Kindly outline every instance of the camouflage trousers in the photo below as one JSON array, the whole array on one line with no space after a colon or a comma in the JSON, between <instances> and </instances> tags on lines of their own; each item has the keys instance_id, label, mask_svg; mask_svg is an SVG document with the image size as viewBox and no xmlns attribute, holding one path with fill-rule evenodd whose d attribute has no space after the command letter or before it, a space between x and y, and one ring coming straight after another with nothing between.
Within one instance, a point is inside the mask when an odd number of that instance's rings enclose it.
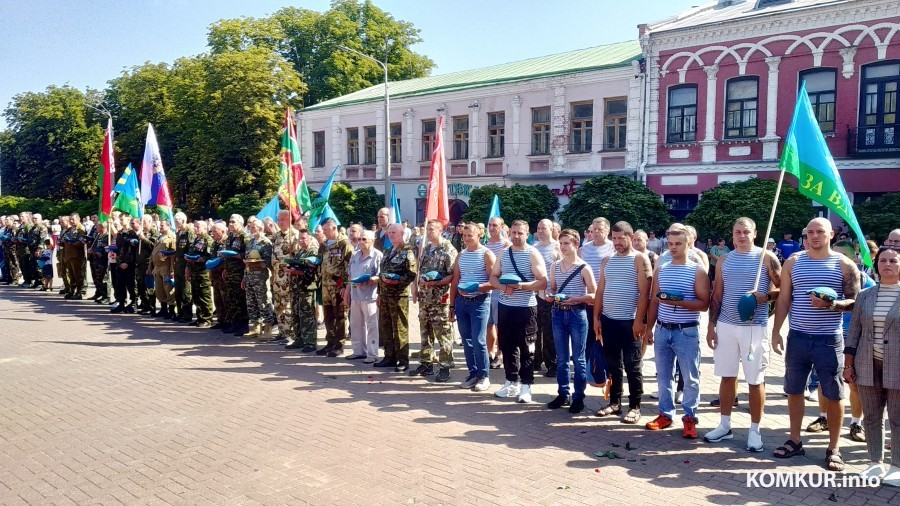
<instances>
[{"instance_id":1,"label":"camouflage trousers","mask_svg":"<svg viewBox=\"0 0 900 506\"><path fill-rule=\"evenodd\" d=\"M247 320L248 316L247 311L247 299L245 290L241 286L244 275L244 269L226 269L225 292L225 312L224 323L241 323Z\"/></svg>"},{"instance_id":2,"label":"camouflage trousers","mask_svg":"<svg viewBox=\"0 0 900 506\"><path fill-rule=\"evenodd\" d=\"M449 321L449 306L445 304L420 304L419 315L421 342L420 363L427 365L438 363L441 368L453 368L453 338L452 327ZM435 347L439 348L439 353L435 353Z\"/></svg>"},{"instance_id":3,"label":"camouflage trousers","mask_svg":"<svg viewBox=\"0 0 900 506\"><path fill-rule=\"evenodd\" d=\"M209 272L205 270L198 272L191 273L191 287L192 301L196 308L196 316L198 322L207 323L211 323L212 319L213 304L212 295L212 287Z\"/></svg>"},{"instance_id":4,"label":"camouflage trousers","mask_svg":"<svg viewBox=\"0 0 900 506\"><path fill-rule=\"evenodd\" d=\"M323 289L323 304L324 322L326 329L326 345L335 348L342 348L346 336L347 314L342 302L340 291L327 292L327 287ZM326 302L326 293L329 293L329 297Z\"/></svg>"},{"instance_id":5,"label":"camouflage trousers","mask_svg":"<svg viewBox=\"0 0 900 506\"><path fill-rule=\"evenodd\" d=\"M379 336L384 345L384 359L389 362L394 361L400 364L409 364L408 323L409 297L399 297L379 296L380 303L379 310Z\"/></svg>"},{"instance_id":6,"label":"camouflage trousers","mask_svg":"<svg viewBox=\"0 0 900 506\"><path fill-rule=\"evenodd\" d=\"M108 267L107 257L103 256L99 258L91 261L91 272L93 283L95 287L96 293L101 294L104 298L108 296L108 286L106 280L106 278Z\"/></svg>"},{"instance_id":7,"label":"camouflage trousers","mask_svg":"<svg viewBox=\"0 0 900 506\"><path fill-rule=\"evenodd\" d=\"M187 262L183 261L175 261L174 278L175 283L174 294L174 301L179 318L183 318L187 319L191 317L192 313L192 298L190 281L185 275L185 270L187 266Z\"/></svg>"},{"instance_id":8,"label":"camouflage trousers","mask_svg":"<svg viewBox=\"0 0 900 506\"><path fill-rule=\"evenodd\" d=\"M305 345L315 346L317 342L317 327L315 303L316 291L309 291L296 288L291 293L292 300L291 305L291 313L294 330L293 339Z\"/></svg>"},{"instance_id":9,"label":"camouflage trousers","mask_svg":"<svg viewBox=\"0 0 900 506\"><path fill-rule=\"evenodd\" d=\"M269 277L268 270L263 269L258 271L250 270L246 270L246 305L248 317L250 324L275 323L273 307L269 299L269 292L267 282Z\"/></svg>"},{"instance_id":10,"label":"camouflage trousers","mask_svg":"<svg viewBox=\"0 0 900 506\"><path fill-rule=\"evenodd\" d=\"M279 265L275 269L275 274L271 281L275 316L281 336L293 336L295 333L293 329L293 324L291 286L292 280L284 268Z\"/></svg>"},{"instance_id":11,"label":"camouflage trousers","mask_svg":"<svg viewBox=\"0 0 900 506\"><path fill-rule=\"evenodd\" d=\"M155 288L148 286L146 273L150 266L149 262L136 263L136 269L135 273L136 279L137 294L139 301L139 308L146 311L155 310L157 300L155 293ZM155 285L155 278L153 284Z\"/></svg>"},{"instance_id":12,"label":"camouflage trousers","mask_svg":"<svg viewBox=\"0 0 900 506\"><path fill-rule=\"evenodd\" d=\"M214 307L214 313L216 316L217 323L226 323L225 319L226 307L226 284L222 277L224 272L220 269L209 271L209 276L212 288Z\"/></svg>"},{"instance_id":13,"label":"camouflage trousers","mask_svg":"<svg viewBox=\"0 0 900 506\"><path fill-rule=\"evenodd\" d=\"M11 283L16 283L20 275L20 271L19 267L18 258L15 252L15 246L10 243L3 245L7 276Z\"/></svg>"},{"instance_id":14,"label":"camouflage trousers","mask_svg":"<svg viewBox=\"0 0 900 506\"><path fill-rule=\"evenodd\" d=\"M154 283L155 299L159 301L160 305L174 305L173 289L169 284L165 282L166 278L171 274L167 267L164 265L159 267L154 267L153 273L154 277Z\"/></svg>"}]
</instances>

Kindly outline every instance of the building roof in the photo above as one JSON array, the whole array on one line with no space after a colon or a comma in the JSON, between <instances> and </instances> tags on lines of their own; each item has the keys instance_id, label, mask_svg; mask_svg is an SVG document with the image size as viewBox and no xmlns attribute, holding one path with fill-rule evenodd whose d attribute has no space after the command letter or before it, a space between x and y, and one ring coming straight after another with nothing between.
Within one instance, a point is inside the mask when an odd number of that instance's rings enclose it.
<instances>
[{"instance_id":1,"label":"building roof","mask_svg":"<svg viewBox=\"0 0 900 506\"><path fill-rule=\"evenodd\" d=\"M681 13L676 16L647 25L647 30L651 33L655 33L739 20L761 16L830 4L845 3L849 0L716 0L692 8Z\"/></svg>"},{"instance_id":2,"label":"building roof","mask_svg":"<svg viewBox=\"0 0 900 506\"><path fill-rule=\"evenodd\" d=\"M637 41L627 41L535 58L477 69L455 72L442 75L390 82L389 89L391 99L395 99L456 91L516 82L539 78L612 68L629 66L632 60L641 58L641 49ZM316 110L383 100L384 94L383 83L374 86L315 104L304 109L304 111Z\"/></svg>"}]
</instances>

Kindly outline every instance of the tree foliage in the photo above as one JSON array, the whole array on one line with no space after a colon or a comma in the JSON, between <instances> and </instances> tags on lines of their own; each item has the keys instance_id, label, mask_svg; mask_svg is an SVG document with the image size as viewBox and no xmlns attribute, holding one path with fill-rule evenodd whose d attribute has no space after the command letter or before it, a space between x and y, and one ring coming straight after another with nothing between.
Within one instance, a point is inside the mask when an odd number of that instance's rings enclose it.
<instances>
[{"instance_id":1,"label":"tree foliage","mask_svg":"<svg viewBox=\"0 0 900 506\"><path fill-rule=\"evenodd\" d=\"M524 185L516 184L511 187L503 187L495 185L487 185L473 189L469 198L469 207L463 216L463 220L484 223L487 219L494 195L499 195L501 215L507 225L515 220L523 220L528 222L531 230L536 230L537 224L541 219L552 218L559 208L559 200L546 185Z\"/></svg>"},{"instance_id":2,"label":"tree foliage","mask_svg":"<svg viewBox=\"0 0 900 506\"><path fill-rule=\"evenodd\" d=\"M383 194L379 194L373 187L352 188L349 183L334 182L328 202L343 226L347 226L351 223L361 223L368 228L376 219L377 211L383 206L384 200ZM318 197L318 193L314 191L310 193L313 199Z\"/></svg>"},{"instance_id":3,"label":"tree foliage","mask_svg":"<svg viewBox=\"0 0 900 506\"><path fill-rule=\"evenodd\" d=\"M16 214L23 211L28 211L41 214L44 219L53 220L59 216L66 215L76 212L82 217L97 214L97 200L82 200L30 198L6 195L0 197L0 215L7 215Z\"/></svg>"},{"instance_id":4,"label":"tree foliage","mask_svg":"<svg viewBox=\"0 0 900 506\"><path fill-rule=\"evenodd\" d=\"M900 193L890 193L869 200L854 207L854 211L863 233L880 244L887 237L891 230L900 227Z\"/></svg>"},{"instance_id":5,"label":"tree foliage","mask_svg":"<svg viewBox=\"0 0 900 506\"><path fill-rule=\"evenodd\" d=\"M388 63L388 74L391 81L423 77L435 66L433 61L412 51L410 47L421 42L420 31L408 22L398 20L369 1L347 0L335 0L328 11L321 12L293 7L283 8L267 18L243 18L221 20L211 25L208 36L208 44L213 54L230 51L239 51L254 47L263 47L274 51L290 62L310 88L304 98L304 105L310 105L384 82L380 65L338 48L343 45Z\"/></svg>"},{"instance_id":6,"label":"tree foliage","mask_svg":"<svg viewBox=\"0 0 900 506\"><path fill-rule=\"evenodd\" d=\"M777 185L777 181L755 178L746 181L731 183L724 183L702 193L699 203L695 209L686 217L685 222L697 228L700 238L713 237L723 237L730 243L731 231L734 222L737 218L745 216L755 220L758 230L757 245L762 246ZM800 194L796 189L788 184L783 184L772 229L772 237L778 237L790 231L796 238L814 215L814 210L809 199Z\"/></svg>"},{"instance_id":7,"label":"tree foliage","mask_svg":"<svg viewBox=\"0 0 900 506\"><path fill-rule=\"evenodd\" d=\"M572 228L580 232L588 228L595 218L604 217L612 223L627 221L635 229L643 229L649 231L660 231L665 229L672 220L665 205L656 193L639 182L621 175L606 175L587 180L578 188L574 195L570 197L570 201L560 215L560 219L564 228Z\"/></svg>"},{"instance_id":8,"label":"tree foliage","mask_svg":"<svg viewBox=\"0 0 900 506\"><path fill-rule=\"evenodd\" d=\"M268 203L269 199L263 198L255 194L238 194L231 197L216 208L217 217L224 219L234 214L238 214L246 218L250 216L254 216Z\"/></svg>"}]
</instances>

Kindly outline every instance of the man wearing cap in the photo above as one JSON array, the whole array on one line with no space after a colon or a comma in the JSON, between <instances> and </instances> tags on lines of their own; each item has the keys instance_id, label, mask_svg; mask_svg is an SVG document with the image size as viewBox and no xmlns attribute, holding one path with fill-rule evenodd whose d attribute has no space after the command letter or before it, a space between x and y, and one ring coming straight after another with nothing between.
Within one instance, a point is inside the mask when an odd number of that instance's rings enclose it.
<instances>
[{"instance_id":1,"label":"man wearing cap","mask_svg":"<svg viewBox=\"0 0 900 506\"><path fill-rule=\"evenodd\" d=\"M410 288L416 277L416 260L414 251L403 241L403 226L399 224L391 224L388 228L388 239L393 246L385 252L382 261L378 287L379 293L377 301L379 309L379 336L384 344L384 359L375 363L375 367L395 367L395 372L404 372L408 369L409 359L408 332L408 319Z\"/></svg>"},{"instance_id":2,"label":"man wearing cap","mask_svg":"<svg viewBox=\"0 0 900 506\"><path fill-rule=\"evenodd\" d=\"M375 235L371 230L364 230L360 227L356 250L350 260L349 269L350 283L345 286L342 297L345 303L349 302L350 324L350 333L353 353L346 358L350 360L364 359L364 363L370 364L376 362L378 358L379 337L377 299L377 287L379 280L380 266L384 255L373 247Z\"/></svg>"},{"instance_id":3,"label":"man wearing cap","mask_svg":"<svg viewBox=\"0 0 900 506\"><path fill-rule=\"evenodd\" d=\"M250 328L244 337L256 337L267 340L271 339L271 327L274 322L274 317L272 305L269 299L269 293L267 284L272 263L272 242L265 236L263 222L252 216L248 221L248 229L250 233L250 240L244 254L245 272L242 288L246 290L247 310Z\"/></svg>"},{"instance_id":4,"label":"man wearing cap","mask_svg":"<svg viewBox=\"0 0 900 506\"><path fill-rule=\"evenodd\" d=\"M731 415L739 367L743 369L745 381L749 384L751 421L746 448L748 451L761 452L763 447L759 426L764 407L765 395L765 373L769 359L769 338L768 333L769 301L777 299L781 279L781 264L773 253L753 245L758 233L753 219L743 217L736 220L732 229L732 241L735 249L718 258L718 274L715 278L710 304L707 343L714 352L714 374L721 378L719 393L720 424L702 438L709 443L733 438ZM761 255L765 256L758 284L753 285Z\"/></svg>"},{"instance_id":5,"label":"man wearing cap","mask_svg":"<svg viewBox=\"0 0 900 506\"><path fill-rule=\"evenodd\" d=\"M434 365L437 360L440 369L435 379L436 382L447 382L450 378L450 369L454 366L452 353L453 339L452 329L449 319L449 286L452 280L453 268L457 253L450 241L442 237L443 225L439 220L429 220L426 224L426 241L419 261L418 298L421 341L420 364L416 369L410 372L410 376L429 376L434 374ZM430 273L437 273L433 280L424 278ZM439 353L435 353L435 345L440 348Z\"/></svg>"},{"instance_id":6,"label":"man wearing cap","mask_svg":"<svg viewBox=\"0 0 900 506\"><path fill-rule=\"evenodd\" d=\"M822 394L826 399L829 442L826 454L827 470L838 472L844 470L844 463L839 450L840 434L843 422L843 389L842 372L843 351L842 312L850 309L860 289L859 271L852 260L831 249L830 243L835 233L829 220L815 217L807 226L807 248L788 259L784 265L773 330L772 349L780 355L784 349L782 327L789 314L790 324L785 361L785 374L784 389L787 394L790 423L790 439L774 451L777 458L786 458L805 454L800 436L800 428L804 412L804 396L810 371L814 368L819 378Z\"/></svg>"},{"instance_id":7,"label":"man wearing cap","mask_svg":"<svg viewBox=\"0 0 900 506\"><path fill-rule=\"evenodd\" d=\"M293 260L300 262L286 270L291 277L291 304L292 320L294 333L290 335L292 341L284 347L288 349L295 349L299 348L301 353L308 353L316 351L317 334L316 309L316 292L319 285L319 276L321 260L319 253L320 248L315 242L309 230L305 227L298 229L296 251Z\"/></svg>"},{"instance_id":8,"label":"man wearing cap","mask_svg":"<svg viewBox=\"0 0 900 506\"><path fill-rule=\"evenodd\" d=\"M160 232L152 249L150 258L151 264L145 274L152 274L154 278L154 286L155 296L160 305L160 309L156 316L166 319L171 317L175 312L174 300L172 294L173 286L165 281L174 275L174 256L161 253L162 251L173 252L177 243L175 235L171 230L171 226L169 220L160 220Z\"/></svg>"},{"instance_id":9,"label":"man wearing cap","mask_svg":"<svg viewBox=\"0 0 900 506\"><path fill-rule=\"evenodd\" d=\"M327 218L321 224L325 242L320 247L319 255L322 259L321 272L322 301L326 331L326 346L316 351L317 355L335 358L343 354L343 345L346 335L346 310L342 296L342 290L349 281L349 261L353 253L353 249L346 237L339 234L338 226L333 218Z\"/></svg>"},{"instance_id":10,"label":"man wearing cap","mask_svg":"<svg viewBox=\"0 0 900 506\"><path fill-rule=\"evenodd\" d=\"M189 250L185 255L188 267L187 275L191 284L192 302L196 309L197 320L190 324L202 329L211 327L213 306L210 275L205 262L211 258L214 241L208 233L208 223L203 220L196 220L194 225L195 238Z\"/></svg>"}]
</instances>

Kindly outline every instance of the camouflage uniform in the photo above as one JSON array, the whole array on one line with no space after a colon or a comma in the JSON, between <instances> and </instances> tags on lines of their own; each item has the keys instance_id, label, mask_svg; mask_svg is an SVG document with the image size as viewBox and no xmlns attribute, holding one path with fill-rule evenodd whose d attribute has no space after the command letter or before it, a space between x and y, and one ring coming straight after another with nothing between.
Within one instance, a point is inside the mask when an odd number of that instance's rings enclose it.
<instances>
[{"instance_id":1,"label":"camouflage uniform","mask_svg":"<svg viewBox=\"0 0 900 506\"><path fill-rule=\"evenodd\" d=\"M175 304L179 321L185 322L190 321L192 314L192 302L191 285L185 274L187 266L187 262L184 258L185 253L190 254L190 248L194 241L195 237L192 227L186 225L180 232L176 232L175 265L174 273L175 289Z\"/></svg>"},{"instance_id":2,"label":"camouflage uniform","mask_svg":"<svg viewBox=\"0 0 900 506\"><path fill-rule=\"evenodd\" d=\"M136 282L139 301L139 309L152 314L155 313L156 303L156 299L154 288L148 287L147 278L147 272L150 268L152 252L159 234L153 229L148 232L144 233L139 236L139 243L136 251L135 270Z\"/></svg>"},{"instance_id":3,"label":"camouflage uniform","mask_svg":"<svg viewBox=\"0 0 900 506\"><path fill-rule=\"evenodd\" d=\"M214 307L214 313L216 317L217 324L216 328L220 328L227 324L225 319L226 309L226 284L223 278L224 270L224 262L216 268L209 271L209 275L212 288ZM225 248L225 237L219 242L214 241L210 249L211 258L217 257L219 252Z\"/></svg>"},{"instance_id":4,"label":"camouflage uniform","mask_svg":"<svg viewBox=\"0 0 900 506\"><path fill-rule=\"evenodd\" d=\"M408 246L404 245L399 247L395 247L384 253L378 289L380 303L379 310L379 337L383 340L385 352L384 357L384 362L395 362L399 365L408 365L409 359L408 333L409 285L415 280L416 272L416 260L413 250ZM385 274L396 274L400 276L398 284L386 284Z\"/></svg>"},{"instance_id":5,"label":"camouflage uniform","mask_svg":"<svg viewBox=\"0 0 900 506\"><path fill-rule=\"evenodd\" d=\"M306 263L295 269L298 273L291 276L291 313L294 330L293 339L306 346L316 346L317 340L317 327L315 301L316 295L316 290L319 286L319 266ZM319 247L312 243L306 250L297 251L294 257L295 261L307 258L318 258Z\"/></svg>"},{"instance_id":6,"label":"camouflage uniform","mask_svg":"<svg viewBox=\"0 0 900 506\"><path fill-rule=\"evenodd\" d=\"M341 291L349 279L349 260L353 253L353 249L346 237L341 237L320 246L320 255L322 259L321 274L322 303L326 329L326 348L333 350L342 350L344 340L346 336L346 314L341 295Z\"/></svg>"},{"instance_id":7,"label":"camouflage uniform","mask_svg":"<svg viewBox=\"0 0 900 506\"><path fill-rule=\"evenodd\" d=\"M258 238L251 238L246 248L244 256L246 263L245 275L246 305L250 325L267 324L275 323L272 305L269 299L269 292L267 284L269 277L269 270L272 264L272 242L262 233ZM253 252L257 252L262 261L253 262L249 261Z\"/></svg>"},{"instance_id":8,"label":"camouflage uniform","mask_svg":"<svg viewBox=\"0 0 900 506\"><path fill-rule=\"evenodd\" d=\"M160 234L156 242L151 251L152 272L154 277L154 282L155 298L160 302L161 310L164 314L170 314L170 310L174 312L174 299L172 293L172 286L165 282L168 277L173 274L174 268L174 256L167 256L160 253L161 250L174 251L176 242L176 238L174 233L170 231L165 234Z\"/></svg>"},{"instance_id":9,"label":"camouflage uniform","mask_svg":"<svg viewBox=\"0 0 900 506\"><path fill-rule=\"evenodd\" d=\"M205 264L210 257L214 244L212 237L208 235L196 235L189 253L200 257L197 261L188 261L188 267L190 274L192 301L196 308L197 323L209 324L212 320L213 303L212 299L210 274Z\"/></svg>"},{"instance_id":10,"label":"camouflage uniform","mask_svg":"<svg viewBox=\"0 0 900 506\"><path fill-rule=\"evenodd\" d=\"M3 241L3 245L4 255L7 267L8 277L8 281L13 284L17 283L20 273L18 258L16 251L16 244L12 239L16 234L18 229L6 228L6 234L10 236L7 240Z\"/></svg>"},{"instance_id":11,"label":"camouflage uniform","mask_svg":"<svg viewBox=\"0 0 900 506\"><path fill-rule=\"evenodd\" d=\"M250 239L246 232L241 231L237 234L230 232L227 237L224 249L237 252L239 256L233 257L225 257L223 262L226 275L225 305L226 311L224 318L225 324L245 325L248 319L246 294L241 285L245 270L243 260L247 245Z\"/></svg>"},{"instance_id":12,"label":"camouflage uniform","mask_svg":"<svg viewBox=\"0 0 900 506\"><path fill-rule=\"evenodd\" d=\"M274 237L272 263L274 273L271 281L275 316L281 337L292 337L296 334L293 328L291 286L294 277L288 274L284 260L293 258L298 248L299 233L294 227L289 227L287 232L277 231Z\"/></svg>"},{"instance_id":13,"label":"camouflage uniform","mask_svg":"<svg viewBox=\"0 0 900 506\"><path fill-rule=\"evenodd\" d=\"M43 247L44 240L50 237L48 230L42 225L34 225L30 231L28 237L28 254L29 268L32 274L32 280L35 286L39 286L42 279L42 273L37 264L38 256Z\"/></svg>"},{"instance_id":14,"label":"camouflage uniform","mask_svg":"<svg viewBox=\"0 0 900 506\"><path fill-rule=\"evenodd\" d=\"M56 258L56 268L58 277L63 281L63 293L67 294L71 294L71 285L65 258L65 250L66 242L64 239L65 233L69 230L68 229L61 231L60 235L57 239Z\"/></svg>"},{"instance_id":15,"label":"camouflage uniform","mask_svg":"<svg viewBox=\"0 0 900 506\"><path fill-rule=\"evenodd\" d=\"M453 344L452 328L449 321L449 285L439 286L424 286L420 285L418 292L421 345L420 362L427 366L435 362L435 345L440 347L438 362L441 368L453 368L452 348ZM419 267L420 277L426 273L434 271L439 273L440 279L452 275L454 263L457 255L457 251L449 240L441 239L439 244L436 248L429 243L425 245Z\"/></svg>"},{"instance_id":16,"label":"camouflage uniform","mask_svg":"<svg viewBox=\"0 0 900 506\"><path fill-rule=\"evenodd\" d=\"M30 286L35 279L31 270L28 258L28 237L31 231L32 225L21 225L17 230L14 236L16 240L16 254L23 279L23 283Z\"/></svg>"},{"instance_id":17,"label":"camouflage uniform","mask_svg":"<svg viewBox=\"0 0 900 506\"><path fill-rule=\"evenodd\" d=\"M116 255L116 264L115 268L117 273L115 277L114 289L116 302L122 306L126 306L126 293L128 297L129 306L136 303L135 277L135 260L139 239L133 230L123 231L116 236L116 245L118 248ZM127 265L124 269L119 266L123 263Z\"/></svg>"},{"instance_id":18,"label":"camouflage uniform","mask_svg":"<svg viewBox=\"0 0 900 506\"><path fill-rule=\"evenodd\" d=\"M63 232L58 241L63 247L63 259L69 280L67 288L67 296L72 297L76 295L80 297L81 291L84 287L85 281L83 277L83 265L86 259L84 244L82 239L86 234L80 222L75 225L71 226Z\"/></svg>"},{"instance_id":19,"label":"camouflage uniform","mask_svg":"<svg viewBox=\"0 0 900 506\"><path fill-rule=\"evenodd\" d=\"M91 270L92 278L96 291L95 296L96 300L100 300L109 298L108 286L106 282L106 277L109 265L107 253L104 248L109 245L109 235L106 233L103 234L95 233L91 244L90 245L88 254L91 265Z\"/></svg>"}]
</instances>

